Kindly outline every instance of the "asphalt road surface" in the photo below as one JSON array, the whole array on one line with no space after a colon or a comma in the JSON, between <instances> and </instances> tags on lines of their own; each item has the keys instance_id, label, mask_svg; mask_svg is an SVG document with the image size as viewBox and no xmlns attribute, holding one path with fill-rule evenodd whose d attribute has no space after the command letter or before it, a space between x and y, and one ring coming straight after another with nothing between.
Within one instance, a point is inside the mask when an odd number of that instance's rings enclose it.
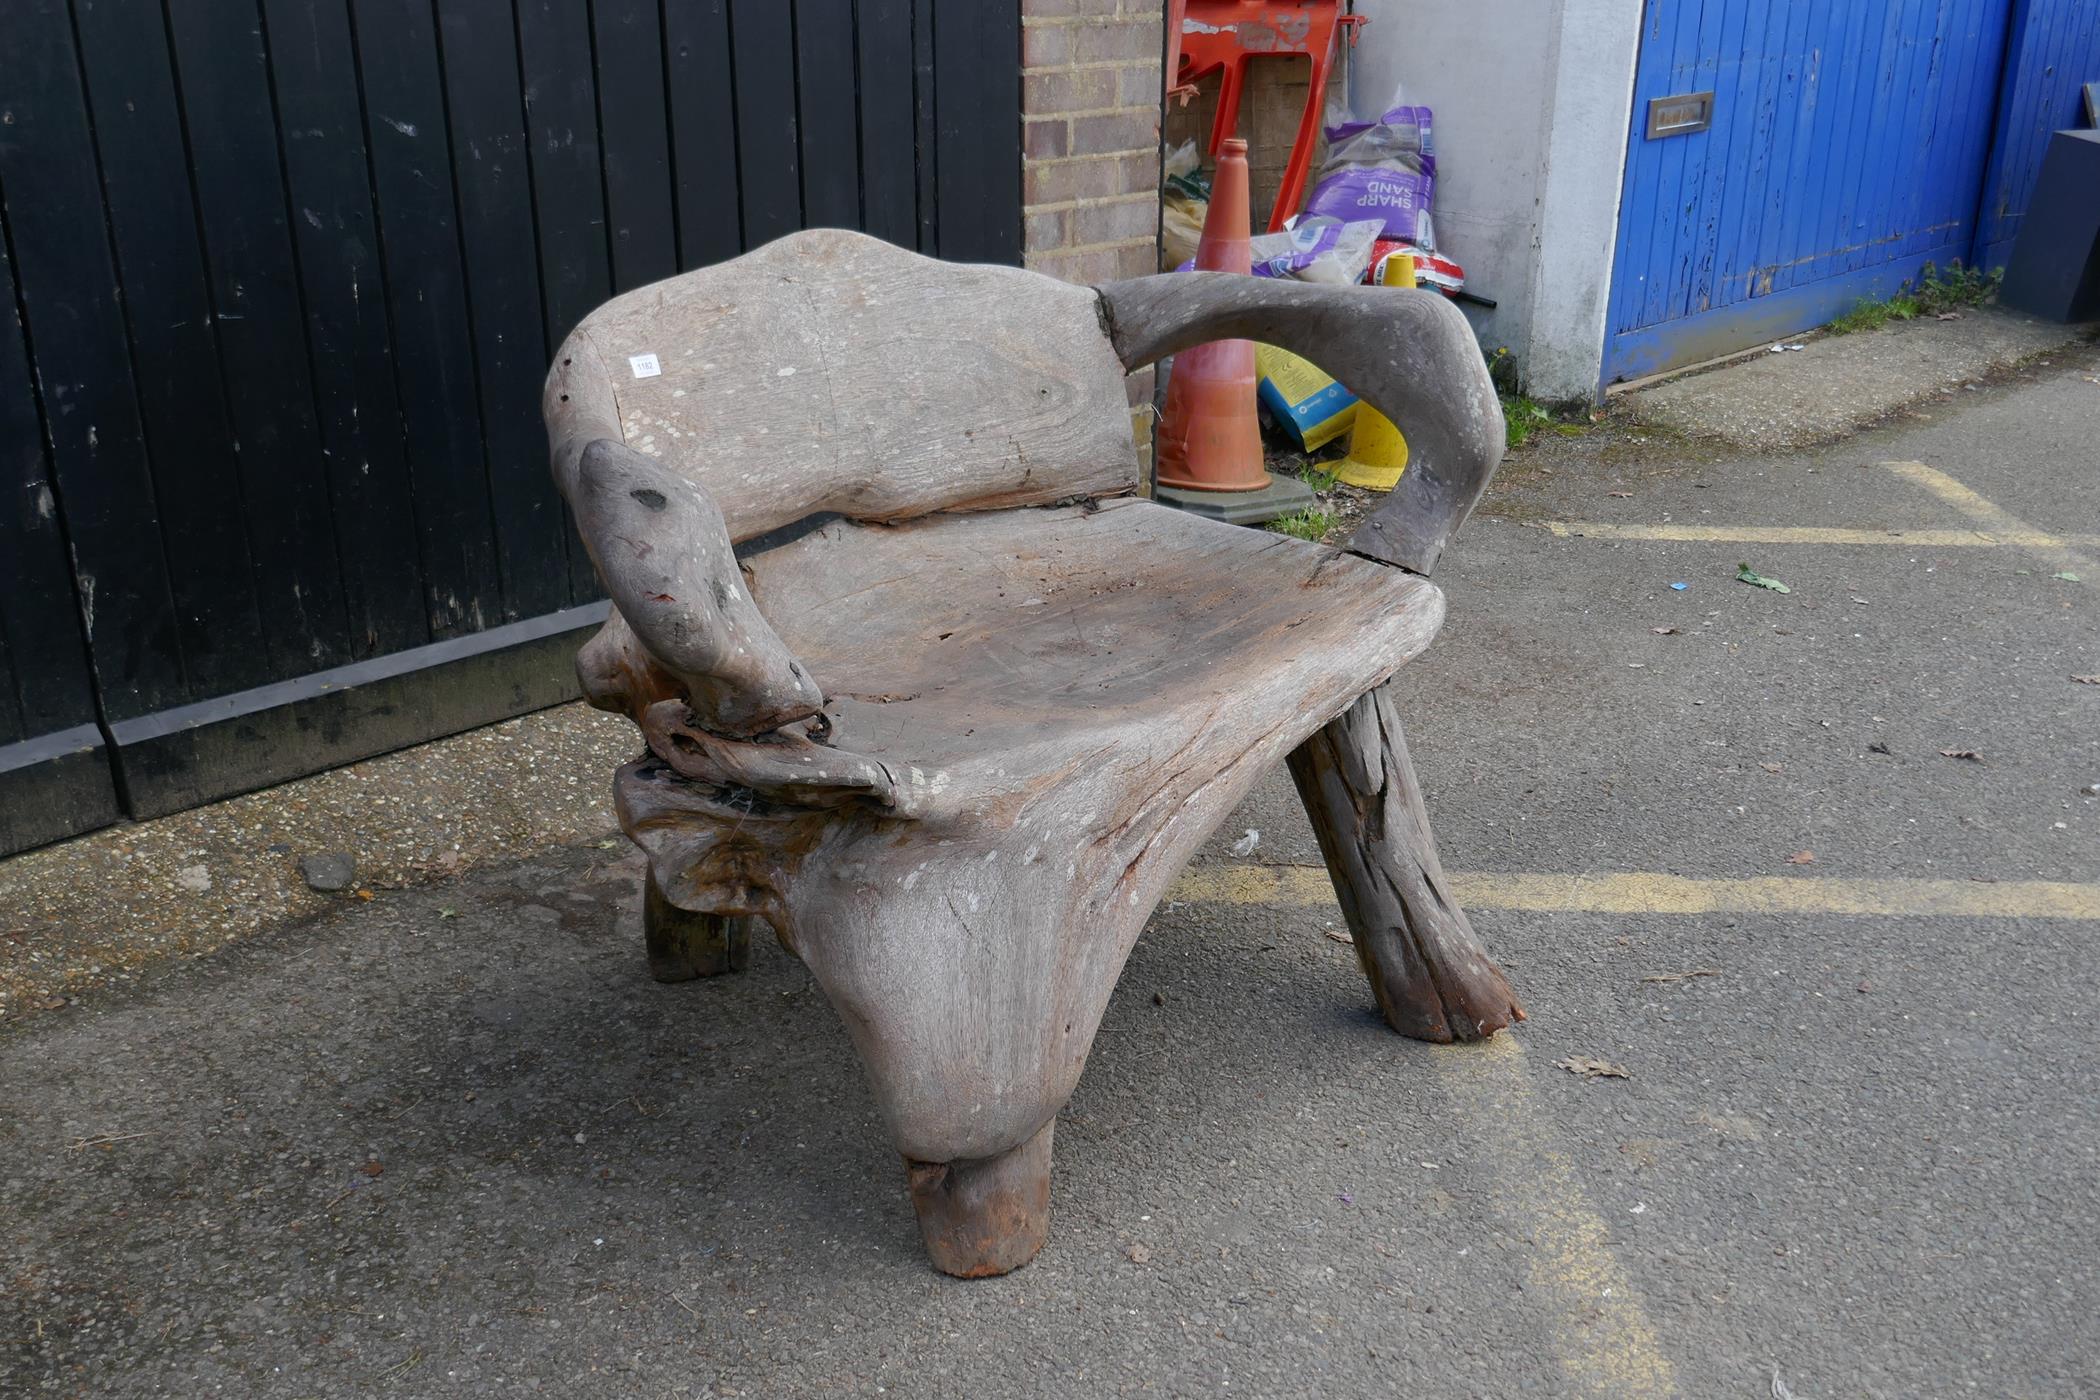
<instances>
[{"instance_id":1,"label":"asphalt road surface","mask_svg":"<svg viewBox=\"0 0 2100 1400\"><path fill-rule=\"evenodd\" d=\"M2100 688L2070 679L2100 671L2100 381L2076 358L1831 447L1776 459L1721 459L1655 439L1528 457L1448 556L1446 632L1400 683L1443 854L1532 1018L1484 1047L1433 1048L1394 1037L1375 1017L1286 781L1271 774L1139 941L1058 1138L1051 1239L1036 1263L1006 1278L964 1284L933 1274L846 1038L804 970L768 943L745 976L663 987L644 976L634 862L622 845L571 847L289 926L0 1031L0 1395L1090 1396L2085 1397L2100 1394L2100 971L2100 800ZM1785 595L1735 581L1741 562L1792 587ZM1555 1063L1588 1058L1627 1074L1590 1079ZM1246 828L1263 833L1250 858L1225 853Z\"/></svg>"}]
</instances>

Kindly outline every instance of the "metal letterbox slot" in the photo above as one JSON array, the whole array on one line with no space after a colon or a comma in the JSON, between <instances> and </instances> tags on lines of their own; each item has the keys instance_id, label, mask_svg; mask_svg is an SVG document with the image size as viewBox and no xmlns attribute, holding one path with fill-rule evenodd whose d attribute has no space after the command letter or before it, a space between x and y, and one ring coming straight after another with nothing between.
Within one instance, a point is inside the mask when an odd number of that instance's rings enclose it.
<instances>
[{"instance_id":1,"label":"metal letterbox slot","mask_svg":"<svg viewBox=\"0 0 2100 1400\"><path fill-rule=\"evenodd\" d=\"M1649 102L1646 135L1649 139L1706 131L1711 125L1714 91L1674 95L1653 99Z\"/></svg>"}]
</instances>

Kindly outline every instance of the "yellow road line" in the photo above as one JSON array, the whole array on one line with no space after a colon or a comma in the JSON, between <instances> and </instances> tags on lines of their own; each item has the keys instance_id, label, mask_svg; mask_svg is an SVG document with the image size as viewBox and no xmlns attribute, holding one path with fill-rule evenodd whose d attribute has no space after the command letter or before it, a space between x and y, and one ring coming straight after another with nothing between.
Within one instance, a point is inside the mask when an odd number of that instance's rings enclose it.
<instances>
[{"instance_id":1,"label":"yellow road line","mask_svg":"<svg viewBox=\"0 0 2100 1400\"><path fill-rule=\"evenodd\" d=\"M1882 467L1924 489L1973 520L1994 536L2019 535L2024 549L2058 570L2096 569L2095 561L2074 548L2069 540L2043 532L1986 499L1952 477L1918 461L1891 461L1881 463Z\"/></svg>"},{"instance_id":2,"label":"yellow road line","mask_svg":"<svg viewBox=\"0 0 2100 1400\"><path fill-rule=\"evenodd\" d=\"M1453 872L1450 877L1456 899L1470 908L1634 914L1835 914L1892 917L1932 916L2034 918L2100 921L2100 885L2063 882L1906 879L1854 879L1802 876L1701 879L1642 872L1571 875L1531 873ZM1301 906L1332 904L1333 890L1323 866L1230 866L1191 867L1168 893L1170 900Z\"/></svg>"},{"instance_id":3,"label":"yellow road line","mask_svg":"<svg viewBox=\"0 0 2100 1400\"><path fill-rule=\"evenodd\" d=\"M1557 1358L1575 1394L1595 1400L1659 1400L1682 1393L1636 1291L1612 1251L1608 1227L1586 1196L1578 1173L1551 1126L1551 1113L1534 1098L1524 1052L1517 1038L1502 1033L1479 1045L1440 1047L1434 1056L1440 1088L1450 1095L1475 1140L1494 1144L1482 1157L1499 1199L1509 1206L1537 1247L1527 1255L1527 1296L1543 1300Z\"/></svg>"},{"instance_id":4,"label":"yellow road line","mask_svg":"<svg viewBox=\"0 0 2100 1400\"><path fill-rule=\"evenodd\" d=\"M1558 538L1580 537L1612 540L1711 543L1904 546L1919 549L2014 546L2035 549L2059 548L2069 544L2100 546L2100 536L2054 536L2038 530L1966 530L1944 529L1876 530L1824 527L1766 526L1718 526L1679 524L1644 525L1583 521L1543 522L1543 527Z\"/></svg>"},{"instance_id":5,"label":"yellow road line","mask_svg":"<svg viewBox=\"0 0 2100 1400\"><path fill-rule=\"evenodd\" d=\"M1482 1044L1436 1050L1438 1082L1475 1138L1496 1144L1481 1160L1501 1201L1537 1247L1526 1257L1527 1291L1542 1303L1545 1321L1570 1394L1597 1400L1647 1400L1681 1394L1676 1376L1630 1278L1614 1254L1609 1228L1584 1191L1581 1174L1562 1146L1549 1110L1536 1099L1520 1040L1504 1033ZM1476 909L1654 914L1839 914L1896 917L1939 916L2048 918L2100 921L2100 885L2039 881L2000 882L1783 876L1701 880L1644 871L1590 875L1454 872L1449 877L1458 901ZM1234 865L1192 867L1171 887L1169 898L1182 901L1332 907L1334 894L1325 867Z\"/></svg>"}]
</instances>

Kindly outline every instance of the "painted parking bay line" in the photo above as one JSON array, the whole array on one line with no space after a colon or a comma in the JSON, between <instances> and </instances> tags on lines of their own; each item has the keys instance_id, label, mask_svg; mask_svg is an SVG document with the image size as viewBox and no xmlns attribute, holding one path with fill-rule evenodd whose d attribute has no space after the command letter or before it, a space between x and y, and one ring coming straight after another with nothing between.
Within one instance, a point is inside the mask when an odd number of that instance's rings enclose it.
<instances>
[{"instance_id":1,"label":"painted parking bay line","mask_svg":"<svg viewBox=\"0 0 2100 1400\"><path fill-rule=\"evenodd\" d=\"M1423 1046L1435 1068L1435 1090L1449 1104L1461 1135L1494 1146L1475 1160L1511 1226L1534 1247L1524 1252L1525 1294L1537 1315L1564 1381L1553 1393L1583 1400L1673 1400L1684 1393L1630 1275L1616 1255L1609 1227L1583 1184L1582 1175L1554 1122L1554 1113L1532 1087L1537 1076L1518 1037L1503 1034L1469 1045ZM1325 866L1217 866L1192 867L1170 890L1168 898L1182 901L1280 905L1332 905L1334 897ZM1461 901L1484 906L1482 877L1452 876Z\"/></svg>"},{"instance_id":2,"label":"painted parking bay line","mask_svg":"<svg viewBox=\"0 0 2100 1400\"><path fill-rule=\"evenodd\" d=\"M1533 1297L1546 1299L1545 1317L1554 1353L1569 1384L1561 1393L1589 1400L1666 1400L1683 1394L1630 1278L1614 1254L1607 1225L1587 1195L1577 1169L1553 1125L1552 1112L1537 1100L1522 1043L1511 1035L1498 1035L1476 1044L1431 1047L1438 1090L1448 1097L1467 1130L1495 1146L1482 1160L1497 1197L1517 1216L1536 1247L1526 1253L1526 1288Z\"/></svg>"},{"instance_id":3,"label":"painted parking bay line","mask_svg":"<svg viewBox=\"0 0 2100 1400\"><path fill-rule=\"evenodd\" d=\"M1545 1334L1566 1383L1559 1393L1589 1400L1659 1400L1684 1394L1628 1271L1617 1257L1609 1226L1590 1196L1548 1105L1533 1088L1536 1077L1517 1036L1499 1035L1474 1045L1432 1048L1438 1090L1452 1103L1460 1129L1496 1146L1478 1160L1496 1199L1535 1244L1524 1260L1527 1293L1540 1305ZM1447 872L1454 897L1468 908L1639 914L1836 914L1893 917L1949 916L2100 920L2100 884L1802 876L1700 879L1648 872L1575 875L1543 873ZM1218 865L1191 867L1169 891L1169 899L1201 903L1333 908L1335 898L1325 866Z\"/></svg>"},{"instance_id":4,"label":"painted parking bay line","mask_svg":"<svg viewBox=\"0 0 2100 1400\"><path fill-rule=\"evenodd\" d=\"M1891 917L1939 916L2100 921L2100 884L2045 881L1997 881L1799 876L1699 879L1644 871L1580 875L1542 873L1450 872L1448 876L1457 901L1472 909L1630 914L1828 914ZM1167 898L1180 901L1310 906L1334 904L1333 890L1324 866L1215 866L1191 867L1170 890Z\"/></svg>"},{"instance_id":5,"label":"painted parking bay line","mask_svg":"<svg viewBox=\"0 0 2100 1400\"><path fill-rule=\"evenodd\" d=\"M1623 541L1842 546L1904 546L1917 549L2012 547L2036 550L2064 549L2071 546L2100 547L2100 535L2055 536L2039 530L1925 529L1889 530L1759 525L1723 526L1680 524L1645 525L1587 521L1543 521L1540 526L1558 538L1586 538Z\"/></svg>"},{"instance_id":6,"label":"painted parking bay line","mask_svg":"<svg viewBox=\"0 0 2100 1400\"><path fill-rule=\"evenodd\" d=\"M2017 534L2031 542L2021 546L2041 560L2060 570L2096 569L2094 559L2077 551L2070 540L2045 533L2001 508L1946 473L1918 461L1888 461L1880 464L1884 469L1924 489L1993 534Z\"/></svg>"},{"instance_id":7,"label":"painted parking bay line","mask_svg":"<svg viewBox=\"0 0 2100 1400\"><path fill-rule=\"evenodd\" d=\"M1554 1124L1553 1114L1533 1090L1534 1074L1519 1038L1506 1034L1468 1045L1422 1047L1433 1057L1436 1090L1451 1106L1461 1134L1494 1147L1478 1159L1500 1207L1533 1247L1525 1252L1525 1287L1565 1381L1554 1393L1586 1400L1673 1400L1683 1392L1630 1276L1615 1254L1609 1228L1585 1189L1580 1172ZM1334 897L1325 866L1220 866L1193 867L1168 891L1170 900L1268 905L1332 905ZM1488 906L1481 877L1451 876L1461 902Z\"/></svg>"},{"instance_id":8,"label":"painted parking bay line","mask_svg":"<svg viewBox=\"0 0 2100 1400\"><path fill-rule=\"evenodd\" d=\"M1879 466L1920 487L1974 522L1971 528L1874 529L1776 525L1631 524L1595 521L1546 521L1538 525L1559 539L1584 538L1615 541L1840 546L1897 546L1920 549L2009 547L2024 550L2055 569L2100 571L2100 562L2082 550L2100 550L2100 534L2059 535L2039 528L2001 508L1946 473L1917 461L1886 461Z\"/></svg>"}]
</instances>

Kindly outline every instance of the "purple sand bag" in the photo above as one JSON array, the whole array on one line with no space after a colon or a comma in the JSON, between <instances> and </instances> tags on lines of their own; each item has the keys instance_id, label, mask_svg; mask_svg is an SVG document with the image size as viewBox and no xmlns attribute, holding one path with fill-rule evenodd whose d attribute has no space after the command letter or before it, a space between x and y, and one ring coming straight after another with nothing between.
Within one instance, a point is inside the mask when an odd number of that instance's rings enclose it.
<instances>
[{"instance_id":1,"label":"purple sand bag","mask_svg":"<svg viewBox=\"0 0 2100 1400\"><path fill-rule=\"evenodd\" d=\"M1431 109L1425 106L1395 105L1374 122L1351 121L1325 128L1330 150L1319 177L1304 204L1303 214L1328 216L1345 221L1375 219L1383 221L1387 237L1404 239L1426 248L1434 248L1430 217L1435 175Z\"/></svg>"}]
</instances>

